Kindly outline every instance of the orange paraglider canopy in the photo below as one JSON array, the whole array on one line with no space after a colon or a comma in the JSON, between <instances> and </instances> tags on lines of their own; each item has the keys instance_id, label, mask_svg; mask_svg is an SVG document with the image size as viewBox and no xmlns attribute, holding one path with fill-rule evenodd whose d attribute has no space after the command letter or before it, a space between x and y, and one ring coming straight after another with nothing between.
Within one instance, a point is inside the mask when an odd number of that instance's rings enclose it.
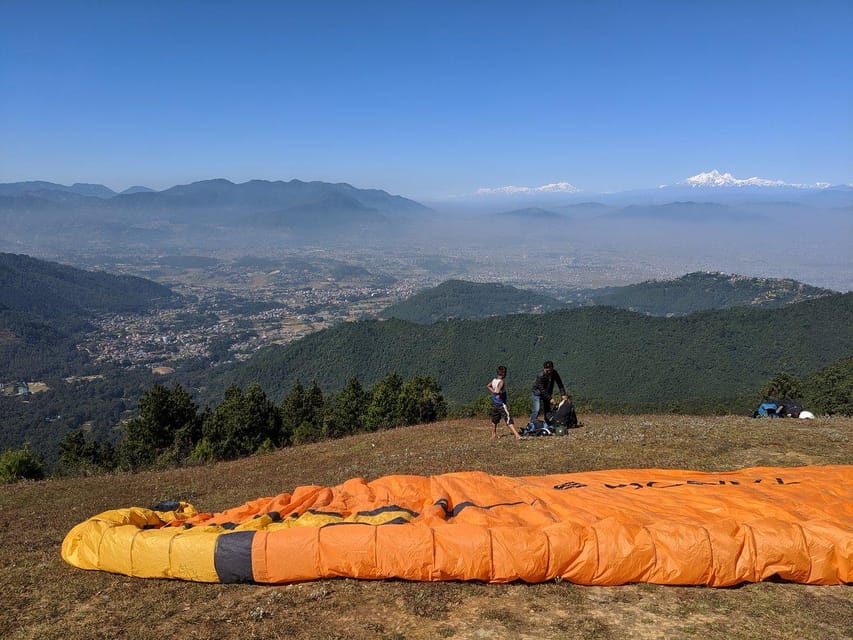
<instances>
[{"instance_id":1,"label":"orange paraglider canopy","mask_svg":"<svg viewBox=\"0 0 853 640\"><path fill-rule=\"evenodd\" d=\"M258 499L219 513L198 513L190 504L176 503L153 509L135 507L104 512L72 528L62 545L63 558L72 565L136 576L219 582L285 583L340 576L371 579L515 581L540 582L559 578L581 584L614 585L632 582L726 586L774 577L809 584L850 583L853 569L853 467L846 465L792 468L761 467L721 473L655 469L629 469L524 477L505 477L470 471L428 477L397 475L368 481L357 477L335 487L303 486L277 496Z\"/></svg>"}]
</instances>

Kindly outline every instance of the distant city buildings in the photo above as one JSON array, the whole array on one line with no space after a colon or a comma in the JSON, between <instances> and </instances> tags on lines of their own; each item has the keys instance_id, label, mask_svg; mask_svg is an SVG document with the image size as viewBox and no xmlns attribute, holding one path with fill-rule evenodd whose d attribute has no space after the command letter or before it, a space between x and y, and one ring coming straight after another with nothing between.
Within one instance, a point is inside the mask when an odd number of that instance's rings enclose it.
<instances>
[{"instance_id":1,"label":"distant city buildings","mask_svg":"<svg viewBox=\"0 0 853 640\"><path fill-rule=\"evenodd\" d=\"M478 282L499 282L570 301L573 291L581 287L618 285L636 282L640 271L647 270L650 277L676 277L682 273L659 266L655 268L610 253L593 250L580 255L568 248L563 252L540 252L523 248L495 259L492 254L473 252L467 247L434 248L429 255L402 246L397 253L345 250L338 252L308 248L264 259L281 268L261 268L223 253L205 269L163 268L154 256L126 256L106 264L84 261L81 267L142 276L169 286L187 302L179 308L161 309L147 313L103 316L94 320L96 327L79 346L96 362L109 362L129 368L145 367L164 375L180 361L194 358L209 359L212 365L248 359L257 349L274 344L286 344L341 322L379 317L383 309L424 289L454 278Z\"/></svg>"}]
</instances>

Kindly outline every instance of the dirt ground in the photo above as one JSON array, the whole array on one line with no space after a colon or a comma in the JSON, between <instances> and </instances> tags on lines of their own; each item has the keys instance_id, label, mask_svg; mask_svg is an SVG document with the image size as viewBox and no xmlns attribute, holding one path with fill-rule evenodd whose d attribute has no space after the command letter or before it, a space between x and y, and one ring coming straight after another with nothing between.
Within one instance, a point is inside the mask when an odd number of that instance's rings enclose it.
<instances>
[{"instance_id":1,"label":"dirt ground","mask_svg":"<svg viewBox=\"0 0 853 640\"><path fill-rule=\"evenodd\" d=\"M615 468L680 468L720 472L751 466L791 466L853 463L853 418L819 418L815 420L758 420L734 416L580 416L584 426L566 436L515 441L506 430L499 439L490 440L487 420L461 420L405 428L286 449L262 456L209 466L97 477L56 479L0 486L0 637L12 639L180 637L185 638L257 638L512 639L621 638L680 639L850 638L853 627L853 599L849 586L812 586L771 581L723 589L635 584L616 587L588 587L557 581L539 584L418 583L395 580L368 581L339 579L278 586L206 584L135 578L73 568L62 561L58 549L70 527L103 510L178 498L190 501L202 510L216 511L306 484L334 485L352 477L374 478L393 473L432 474L471 469L506 475L528 475Z\"/></svg>"}]
</instances>

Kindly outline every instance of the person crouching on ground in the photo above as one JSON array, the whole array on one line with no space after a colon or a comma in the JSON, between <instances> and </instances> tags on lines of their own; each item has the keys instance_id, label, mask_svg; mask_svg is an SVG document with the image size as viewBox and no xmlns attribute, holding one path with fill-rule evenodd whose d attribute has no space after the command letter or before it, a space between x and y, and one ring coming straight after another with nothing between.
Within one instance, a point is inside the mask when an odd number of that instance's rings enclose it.
<instances>
[{"instance_id":1,"label":"person crouching on ground","mask_svg":"<svg viewBox=\"0 0 853 640\"><path fill-rule=\"evenodd\" d=\"M492 438L497 438L497 425L503 419L517 440L522 438L516 428L507 403L507 393L506 382L507 368L502 365L497 367L496 374L494 378L486 385L492 396L492 403L490 411L491 430Z\"/></svg>"}]
</instances>

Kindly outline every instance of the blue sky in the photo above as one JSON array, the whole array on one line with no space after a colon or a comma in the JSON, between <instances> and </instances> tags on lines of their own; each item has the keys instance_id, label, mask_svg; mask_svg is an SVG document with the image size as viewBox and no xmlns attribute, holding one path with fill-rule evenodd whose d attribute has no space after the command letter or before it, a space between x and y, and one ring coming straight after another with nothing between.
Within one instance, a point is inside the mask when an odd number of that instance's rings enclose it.
<instances>
[{"instance_id":1,"label":"blue sky","mask_svg":"<svg viewBox=\"0 0 853 640\"><path fill-rule=\"evenodd\" d=\"M342 2L173 2L0 0L0 182L40 179L63 183L98 182L119 190L138 184L158 188L221 176L239 183L252 178L344 182L428 200L510 185L532 187L565 181L590 193L667 185L711 169L793 183L853 183L853 1L753 1L449 2Z\"/></svg>"}]
</instances>

